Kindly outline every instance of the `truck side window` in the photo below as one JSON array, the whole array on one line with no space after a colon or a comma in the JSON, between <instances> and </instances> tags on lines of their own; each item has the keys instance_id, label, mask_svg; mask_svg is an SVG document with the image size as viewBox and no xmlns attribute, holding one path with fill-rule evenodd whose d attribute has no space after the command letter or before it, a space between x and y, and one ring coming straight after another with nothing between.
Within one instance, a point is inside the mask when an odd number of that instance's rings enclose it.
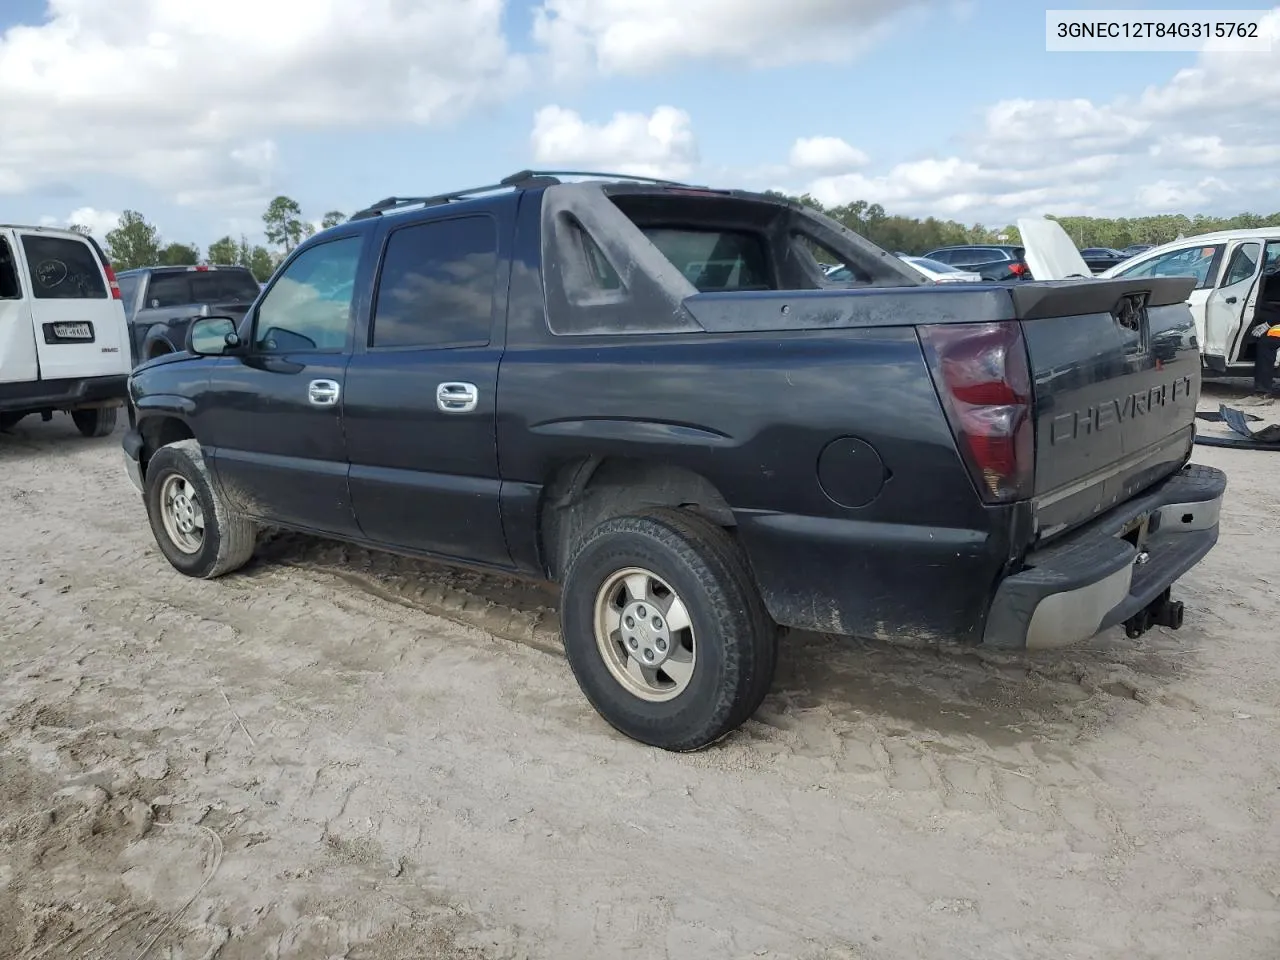
<instances>
[{"instance_id":1,"label":"truck side window","mask_svg":"<svg viewBox=\"0 0 1280 960\"><path fill-rule=\"evenodd\" d=\"M13 255L7 241L4 237L0 237L0 299L21 299L22 295Z\"/></svg>"},{"instance_id":2,"label":"truck side window","mask_svg":"<svg viewBox=\"0 0 1280 960\"><path fill-rule=\"evenodd\" d=\"M363 238L356 236L321 243L302 252L288 266L266 294L257 311L254 339L256 349L263 352L288 352L302 350L337 350L345 347L351 318L355 279L360 260Z\"/></svg>"},{"instance_id":3,"label":"truck side window","mask_svg":"<svg viewBox=\"0 0 1280 960\"><path fill-rule=\"evenodd\" d=\"M1256 271L1262 244L1254 242L1240 244L1234 252L1224 276L1220 284L1223 287L1230 286L1248 279L1252 278Z\"/></svg>"},{"instance_id":4,"label":"truck side window","mask_svg":"<svg viewBox=\"0 0 1280 960\"><path fill-rule=\"evenodd\" d=\"M372 348L486 345L490 340L497 259L497 232L494 220L485 215L419 223L394 230L389 236L378 283L372 326Z\"/></svg>"}]
</instances>

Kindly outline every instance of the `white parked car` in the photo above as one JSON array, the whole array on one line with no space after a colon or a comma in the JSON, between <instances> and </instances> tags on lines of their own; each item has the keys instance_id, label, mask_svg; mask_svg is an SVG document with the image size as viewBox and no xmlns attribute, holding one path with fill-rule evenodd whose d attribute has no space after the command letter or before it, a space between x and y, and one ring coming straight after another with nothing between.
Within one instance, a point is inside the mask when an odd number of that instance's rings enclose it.
<instances>
[{"instance_id":1,"label":"white parked car","mask_svg":"<svg viewBox=\"0 0 1280 960\"><path fill-rule=\"evenodd\" d=\"M938 261L923 257L907 256L902 256L901 259L918 270L930 279L938 283L953 282L983 282L983 277L978 273L964 270Z\"/></svg>"},{"instance_id":2,"label":"white parked car","mask_svg":"<svg viewBox=\"0 0 1280 960\"><path fill-rule=\"evenodd\" d=\"M1147 251L1098 275L1103 278L1126 277L1195 276L1197 283L1188 302L1194 316L1204 365L1213 373L1250 373L1254 357L1253 317L1264 278L1270 278L1280 266L1280 227L1223 231L1180 239Z\"/></svg>"},{"instance_id":3,"label":"white parked car","mask_svg":"<svg viewBox=\"0 0 1280 960\"><path fill-rule=\"evenodd\" d=\"M95 241L72 231L24 226L0 225L0 429L8 429L26 416L39 413L47 420L57 411L69 413L83 436L106 436L115 428L119 410L127 401L127 378L132 368L128 332L120 291L110 264Z\"/></svg>"},{"instance_id":4,"label":"white parked car","mask_svg":"<svg viewBox=\"0 0 1280 960\"><path fill-rule=\"evenodd\" d=\"M928 258L899 255L900 259L909 264L928 279L936 283L953 282L983 282L981 274L963 270ZM827 269L826 274L827 279L835 281L844 281L853 278L849 268L842 266L834 266Z\"/></svg>"}]
</instances>

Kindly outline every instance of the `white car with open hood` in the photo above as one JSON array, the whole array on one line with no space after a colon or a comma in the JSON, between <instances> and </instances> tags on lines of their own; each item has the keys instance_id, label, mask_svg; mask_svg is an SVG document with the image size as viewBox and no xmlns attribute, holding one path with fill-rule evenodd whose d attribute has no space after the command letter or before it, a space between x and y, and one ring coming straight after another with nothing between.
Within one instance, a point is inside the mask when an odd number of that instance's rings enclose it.
<instances>
[{"instance_id":1,"label":"white car with open hood","mask_svg":"<svg viewBox=\"0 0 1280 960\"><path fill-rule=\"evenodd\" d=\"M1158 277L1195 277L1196 285L1187 301L1195 321L1204 366L1214 373L1247 375L1252 369L1256 347L1253 318L1260 296L1265 292L1275 299L1273 284L1280 284L1280 226L1254 229L1222 231L1179 239L1143 252L1097 275L1100 279ZM1038 280L1056 280L1089 273L1070 239L1057 222L1041 219L1018 220L1032 275Z\"/></svg>"},{"instance_id":2,"label":"white car with open hood","mask_svg":"<svg viewBox=\"0 0 1280 960\"><path fill-rule=\"evenodd\" d=\"M127 378L132 367L127 326L119 288L110 265L96 241L73 231L0 224L0 429L9 429L27 415L40 414L47 420L57 411L70 413L79 431L86 436L106 436L115 428L119 409L127 401Z\"/></svg>"}]
</instances>

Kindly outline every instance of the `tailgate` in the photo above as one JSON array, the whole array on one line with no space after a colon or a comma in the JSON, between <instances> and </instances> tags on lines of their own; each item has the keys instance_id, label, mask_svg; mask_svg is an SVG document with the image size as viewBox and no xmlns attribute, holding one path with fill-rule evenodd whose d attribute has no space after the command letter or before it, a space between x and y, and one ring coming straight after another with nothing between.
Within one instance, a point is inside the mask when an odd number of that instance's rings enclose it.
<instances>
[{"instance_id":1,"label":"tailgate","mask_svg":"<svg viewBox=\"0 0 1280 960\"><path fill-rule=\"evenodd\" d=\"M1022 285L1011 291L1027 344L1034 385L1036 436L1034 506L1039 537L1046 538L1067 530L1126 500L1178 469L1187 459L1194 439L1194 416L1200 389L1200 355L1193 317L1186 303L1195 281L1189 278L1144 278L1132 280L1068 281Z\"/></svg>"}]
</instances>

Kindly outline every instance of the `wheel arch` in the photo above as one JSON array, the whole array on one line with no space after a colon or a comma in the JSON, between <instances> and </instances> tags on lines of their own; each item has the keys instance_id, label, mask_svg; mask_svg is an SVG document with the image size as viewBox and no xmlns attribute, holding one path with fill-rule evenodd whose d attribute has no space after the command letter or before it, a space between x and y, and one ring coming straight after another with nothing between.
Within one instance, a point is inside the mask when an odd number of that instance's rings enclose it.
<instances>
[{"instance_id":1,"label":"wheel arch","mask_svg":"<svg viewBox=\"0 0 1280 960\"><path fill-rule=\"evenodd\" d=\"M195 439L195 435L189 424L182 418L170 413L158 413L140 418L137 425L137 430L142 439L142 446L140 452L140 463L145 475L146 465L153 454L162 447L185 439Z\"/></svg>"},{"instance_id":2,"label":"wheel arch","mask_svg":"<svg viewBox=\"0 0 1280 960\"><path fill-rule=\"evenodd\" d=\"M144 336L139 358L143 362L160 356L178 352L179 348L174 345L169 335L169 329L166 325L157 324L149 329Z\"/></svg>"},{"instance_id":3,"label":"wheel arch","mask_svg":"<svg viewBox=\"0 0 1280 960\"><path fill-rule=\"evenodd\" d=\"M734 514L726 499L710 480L698 472L682 467L635 458L597 455L583 457L561 464L543 487L538 510L538 524L540 559L545 573L553 580L561 580L574 547L589 532L601 523L612 518L659 507L684 508L700 515L719 526L729 528L735 526Z\"/></svg>"}]
</instances>

